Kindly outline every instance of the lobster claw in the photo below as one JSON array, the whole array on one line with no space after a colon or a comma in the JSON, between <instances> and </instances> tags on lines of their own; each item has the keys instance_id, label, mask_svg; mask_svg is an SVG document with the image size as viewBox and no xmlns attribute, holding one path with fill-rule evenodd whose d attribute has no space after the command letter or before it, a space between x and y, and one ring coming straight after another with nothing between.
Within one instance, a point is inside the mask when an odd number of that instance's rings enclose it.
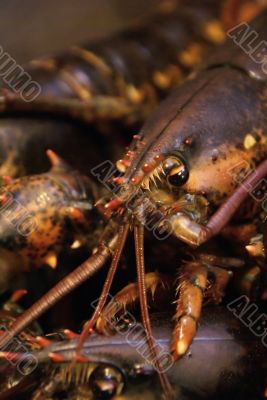
<instances>
[{"instance_id":1,"label":"lobster claw","mask_svg":"<svg viewBox=\"0 0 267 400\"><path fill-rule=\"evenodd\" d=\"M9 182L0 189L1 206L0 223L0 265L1 277L0 287L3 291L9 286L14 276L33 267L38 267L45 265L55 268L58 262L58 257L63 251L76 249L83 244L88 249L93 247L97 238L97 228L101 218L94 205L97 193L94 183L87 177L74 170L52 151L48 149L47 154L52 165L51 170L46 173L18 178Z\"/></svg>"}]
</instances>

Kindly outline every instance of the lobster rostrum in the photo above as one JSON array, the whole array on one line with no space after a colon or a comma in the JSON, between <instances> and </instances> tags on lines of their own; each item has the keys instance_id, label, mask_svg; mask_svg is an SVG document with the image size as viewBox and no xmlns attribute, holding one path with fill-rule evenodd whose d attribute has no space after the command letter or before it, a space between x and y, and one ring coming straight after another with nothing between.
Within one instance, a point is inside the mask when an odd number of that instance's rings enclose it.
<instances>
[{"instance_id":1,"label":"lobster rostrum","mask_svg":"<svg viewBox=\"0 0 267 400\"><path fill-rule=\"evenodd\" d=\"M153 282L146 280L144 258L144 230L148 219L153 213L165 216L158 220L158 230L169 232L178 239L177 246L182 242L194 247L200 247L221 232L233 217L240 223L253 220L260 225L262 205L257 196L259 188L254 186L262 183L267 170L266 154L267 150L266 135L267 124L266 115L266 77L260 63L254 61L230 40L206 66L198 71L163 103L135 138L124 158L117 163L121 176L114 175L115 194L104 206L110 220L95 253L79 267L60 282L21 316L10 329L8 336L3 335L0 341L2 345L40 315L65 294L72 290L100 269L112 255L112 261L99 302L92 317L85 327L78 345L78 355L81 350L84 339L97 323L101 327L99 319L107 298L129 230L134 231L138 283L137 294L141 308L141 314L149 346L151 350L164 392L170 395L171 388L158 358L149 320L146 292L154 290L163 279L155 276ZM201 255L201 251L193 261L184 263L177 287L177 304L171 348L175 360L185 354L194 337L201 311L203 296L207 286L208 270L212 270L218 278L216 291L221 293L230 275L220 267L232 267L231 262ZM252 24L262 40L266 37L266 10ZM124 306L131 302L132 297L124 295ZM129 205L129 199L134 200L134 207ZM146 206L145 198L149 200L149 207ZM255 188L254 196L248 196L249 190L252 195Z\"/></svg>"}]
</instances>

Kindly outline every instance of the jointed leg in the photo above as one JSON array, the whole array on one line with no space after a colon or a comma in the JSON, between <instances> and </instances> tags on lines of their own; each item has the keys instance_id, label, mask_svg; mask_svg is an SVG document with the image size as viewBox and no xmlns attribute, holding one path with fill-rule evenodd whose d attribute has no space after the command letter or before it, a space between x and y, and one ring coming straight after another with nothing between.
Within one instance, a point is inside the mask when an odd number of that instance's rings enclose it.
<instances>
[{"instance_id":1,"label":"jointed leg","mask_svg":"<svg viewBox=\"0 0 267 400\"><path fill-rule=\"evenodd\" d=\"M112 334L114 326L119 319L122 318L125 311L131 308L139 302L139 292L137 283L130 283L115 295L106 307L105 307L97 321L96 326L98 332L107 335ZM172 280L170 276L165 275L154 272L145 274L145 284L149 303L153 303L159 299L162 305L162 302L166 303L170 300L172 289Z\"/></svg>"},{"instance_id":2,"label":"jointed leg","mask_svg":"<svg viewBox=\"0 0 267 400\"><path fill-rule=\"evenodd\" d=\"M217 304L221 302L226 287L232 275L231 271L218 267L213 266L200 261L195 261L184 265L180 274L177 292L178 297L175 317L174 318L176 324L173 332L172 345L171 349L174 357L177 359L183 356L187 351L195 336L198 322L200 318L202 309L203 299L207 299L206 303L210 303ZM215 257L213 261L229 267L229 264L236 259L224 258ZM209 274L213 275L212 279L209 283ZM207 254L203 259L208 259Z\"/></svg>"},{"instance_id":3,"label":"jointed leg","mask_svg":"<svg viewBox=\"0 0 267 400\"><path fill-rule=\"evenodd\" d=\"M207 283L207 267L198 262L191 262L184 265L181 272L177 291L178 298L176 312L174 319L176 325L173 334L171 348L174 357L177 359L183 356L188 349L195 335L197 328L197 324L200 318L204 293Z\"/></svg>"},{"instance_id":4,"label":"jointed leg","mask_svg":"<svg viewBox=\"0 0 267 400\"><path fill-rule=\"evenodd\" d=\"M0 91L0 112L9 112L11 111L26 112L50 113L58 115L69 116L83 120L87 122L94 122L100 120L118 120L125 119L135 111L136 107L128 101L117 97L103 96L99 95L89 100L85 101L75 98L52 98L40 96L32 101L25 101L24 99L8 90L5 89Z\"/></svg>"}]
</instances>

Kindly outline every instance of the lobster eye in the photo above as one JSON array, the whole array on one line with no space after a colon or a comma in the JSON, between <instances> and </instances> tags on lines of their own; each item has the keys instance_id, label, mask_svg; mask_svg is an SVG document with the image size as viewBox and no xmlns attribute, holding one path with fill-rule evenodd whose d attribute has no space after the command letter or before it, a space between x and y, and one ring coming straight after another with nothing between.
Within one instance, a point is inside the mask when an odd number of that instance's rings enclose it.
<instances>
[{"instance_id":1,"label":"lobster eye","mask_svg":"<svg viewBox=\"0 0 267 400\"><path fill-rule=\"evenodd\" d=\"M100 366L95 369L92 374L90 378L90 382L92 390L97 399L102 400L107 400L120 393L124 385L124 380L121 372L115 368L111 366Z\"/></svg>"},{"instance_id":2,"label":"lobster eye","mask_svg":"<svg viewBox=\"0 0 267 400\"><path fill-rule=\"evenodd\" d=\"M181 165L176 166L170 170L168 174L167 175L167 179L168 183L172 186L178 187L184 185L187 181L189 177L189 173L188 168L183 164L179 164Z\"/></svg>"}]
</instances>

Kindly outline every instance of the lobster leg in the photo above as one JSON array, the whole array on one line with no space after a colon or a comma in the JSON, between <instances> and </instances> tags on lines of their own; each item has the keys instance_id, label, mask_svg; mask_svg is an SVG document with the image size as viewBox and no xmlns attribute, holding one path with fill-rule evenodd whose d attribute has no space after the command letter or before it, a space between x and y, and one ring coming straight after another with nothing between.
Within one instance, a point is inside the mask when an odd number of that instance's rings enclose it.
<instances>
[{"instance_id":1,"label":"lobster leg","mask_svg":"<svg viewBox=\"0 0 267 400\"><path fill-rule=\"evenodd\" d=\"M172 348L176 358L183 355L187 350L193 339L197 328L197 323L200 317L204 295L205 291L205 303L219 304L224 294L224 291L233 273L227 270L233 263L232 259L219 258L213 261L221 264L222 268L208 264L203 260L208 261L207 255L200 255L200 260L198 261L185 264L179 279L177 308L175 318L177 322L173 337L173 344ZM97 332L108 335L113 334L114 322L122 319L125 312L139 301L139 296L138 285L132 282L116 294L103 311L96 324ZM147 273L145 279L146 289L150 303L161 303L167 298L170 304L173 290L173 286L171 277L156 273ZM212 279L209 286L208 275L212 275ZM177 348L180 348L178 356Z\"/></svg>"},{"instance_id":2,"label":"lobster leg","mask_svg":"<svg viewBox=\"0 0 267 400\"><path fill-rule=\"evenodd\" d=\"M185 264L180 275L177 291L178 298L177 303L176 313L174 317L176 324L173 334L171 349L174 357L177 359L185 354L196 333L197 327L197 323L200 317L204 293L207 283L207 267L198 262L193 262Z\"/></svg>"},{"instance_id":3,"label":"lobster leg","mask_svg":"<svg viewBox=\"0 0 267 400\"><path fill-rule=\"evenodd\" d=\"M114 322L123 319L125 312L139 302L139 292L137 283L130 283L115 295L104 309L97 321L96 327L98 332L102 334L108 335L113 334ZM145 283L149 304L160 299L160 303L165 302L165 298L167 297L166 302L169 302L171 288L172 284L172 280L170 276L165 275L154 272L145 274Z\"/></svg>"},{"instance_id":4,"label":"lobster leg","mask_svg":"<svg viewBox=\"0 0 267 400\"><path fill-rule=\"evenodd\" d=\"M197 325L201 315L202 306L204 298L208 300L204 303L210 303L217 304L221 302L225 288L228 283L232 273L222 268L206 264L199 261L193 261L184 265L180 274L177 292L178 297L176 311L174 318L176 326L173 332L172 344L171 347L174 358L177 359L183 356L187 351L196 333ZM209 275L212 275L212 282L210 282Z\"/></svg>"},{"instance_id":5,"label":"lobster leg","mask_svg":"<svg viewBox=\"0 0 267 400\"><path fill-rule=\"evenodd\" d=\"M43 112L56 115L70 116L76 118L89 122L93 122L97 120L119 120L128 117L129 114L134 113L135 109L135 105L119 97L102 96L100 95L86 101L82 101L79 99L54 98L44 97L37 98L34 102L26 102L17 95L6 89L2 89L0 96L0 112L7 111L32 112Z\"/></svg>"}]
</instances>

